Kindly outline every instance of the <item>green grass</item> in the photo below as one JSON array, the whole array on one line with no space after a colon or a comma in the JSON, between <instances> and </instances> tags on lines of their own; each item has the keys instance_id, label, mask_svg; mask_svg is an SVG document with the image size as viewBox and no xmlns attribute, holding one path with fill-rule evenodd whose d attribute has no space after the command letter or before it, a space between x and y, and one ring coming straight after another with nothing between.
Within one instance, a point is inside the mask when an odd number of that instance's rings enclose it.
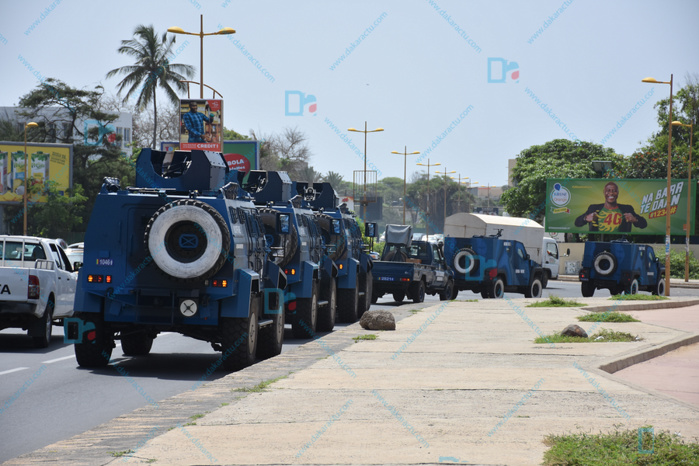
<instances>
[{"instance_id":1,"label":"green grass","mask_svg":"<svg viewBox=\"0 0 699 466\"><path fill-rule=\"evenodd\" d=\"M652 432L643 432L642 446L643 450L653 450L653 453L639 453L638 430L630 430L622 431L616 430L616 432L605 434L589 434L583 433L564 435L550 435L544 438L544 444L551 448L545 452L543 464L548 466L559 465L563 466L574 465L659 465L696 464L699 460L699 443L687 443L677 435L666 432L656 432L654 443Z\"/></svg>"},{"instance_id":2,"label":"green grass","mask_svg":"<svg viewBox=\"0 0 699 466\"><path fill-rule=\"evenodd\" d=\"M120 451L108 451L107 453L116 458L124 456L128 454L134 453L134 450L132 450L128 449L130 450Z\"/></svg>"},{"instance_id":3,"label":"green grass","mask_svg":"<svg viewBox=\"0 0 699 466\"><path fill-rule=\"evenodd\" d=\"M413 314L413 315L418 313L422 311L422 309L412 309L408 311L412 314Z\"/></svg>"},{"instance_id":4,"label":"green grass","mask_svg":"<svg viewBox=\"0 0 699 466\"><path fill-rule=\"evenodd\" d=\"M596 322L600 321L609 322L619 323L626 322L641 322L634 318L629 315L618 312L599 313L592 313L577 317L579 321L588 322Z\"/></svg>"},{"instance_id":5,"label":"green grass","mask_svg":"<svg viewBox=\"0 0 699 466\"><path fill-rule=\"evenodd\" d=\"M377 335L375 334L363 334L365 335L360 335L353 337L353 340L356 342L363 340L375 340L377 339Z\"/></svg>"},{"instance_id":6,"label":"green grass","mask_svg":"<svg viewBox=\"0 0 699 466\"><path fill-rule=\"evenodd\" d=\"M618 295L614 295L609 298L611 300L634 301L652 301L667 300L670 298L663 296L656 295L636 294L620 294Z\"/></svg>"},{"instance_id":7,"label":"green grass","mask_svg":"<svg viewBox=\"0 0 699 466\"><path fill-rule=\"evenodd\" d=\"M554 334L542 337L539 337L534 340L535 343L575 343L598 342L627 342L638 341L635 336L628 333L602 329L601 328L599 332L587 338L569 336L565 336L558 334ZM599 337L603 337L601 340L595 340Z\"/></svg>"},{"instance_id":8,"label":"green grass","mask_svg":"<svg viewBox=\"0 0 699 466\"><path fill-rule=\"evenodd\" d=\"M260 382L260 383L253 387L244 387L231 390L234 392L255 393L264 391L270 385L280 380L287 378L289 374L276 378L265 381Z\"/></svg>"},{"instance_id":9,"label":"green grass","mask_svg":"<svg viewBox=\"0 0 699 466\"><path fill-rule=\"evenodd\" d=\"M221 403L221 405L222 407L227 406L231 403L225 402Z\"/></svg>"},{"instance_id":10,"label":"green grass","mask_svg":"<svg viewBox=\"0 0 699 466\"><path fill-rule=\"evenodd\" d=\"M195 420L204 417L205 414L196 414L194 415L189 417L190 419Z\"/></svg>"},{"instance_id":11,"label":"green grass","mask_svg":"<svg viewBox=\"0 0 699 466\"><path fill-rule=\"evenodd\" d=\"M572 300L567 300L560 297L554 295L550 295L547 299L540 301L535 302L526 306L527 307L576 307L585 306L585 304Z\"/></svg>"},{"instance_id":12,"label":"green grass","mask_svg":"<svg viewBox=\"0 0 699 466\"><path fill-rule=\"evenodd\" d=\"M148 463L153 463L157 462L157 459L153 458L149 459L145 462Z\"/></svg>"}]
</instances>

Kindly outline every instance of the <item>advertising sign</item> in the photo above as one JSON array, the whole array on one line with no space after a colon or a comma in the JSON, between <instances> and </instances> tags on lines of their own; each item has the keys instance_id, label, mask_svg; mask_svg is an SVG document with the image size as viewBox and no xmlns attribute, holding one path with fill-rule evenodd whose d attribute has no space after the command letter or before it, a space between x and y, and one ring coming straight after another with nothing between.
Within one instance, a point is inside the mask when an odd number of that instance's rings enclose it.
<instances>
[{"instance_id":1,"label":"advertising sign","mask_svg":"<svg viewBox=\"0 0 699 466\"><path fill-rule=\"evenodd\" d=\"M636 234L641 235L666 235L666 209L669 198L672 235L684 235L687 221L687 180L672 180L669 196L667 192L667 180L659 179L650 180L644 179L548 179L547 186L545 224L547 232L570 233ZM694 212L692 208L690 232L693 232Z\"/></svg>"},{"instance_id":2,"label":"advertising sign","mask_svg":"<svg viewBox=\"0 0 699 466\"><path fill-rule=\"evenodd\" d=\"M233 141L224 141L222 153L228 164L229 168L247 172L251 170L256 170L259 166L259 141L253 140L235 140ZM161 142L161 150L166 151L171 148L175 150L179 150L178 144L173 142Z\"/></svg>"},{"instance_id":3,"label":"advertising sign","mask_svg":"<svg viewBox=\"0 0 699 466\"><path fill-rule=\"evenodd\" d=\"M18 204L23 202L24 191L29 185L29 202L45 202L47 198L46 193L47 187L45 182L50 181L56 182L55 187L62 193L72 186L72 145L62 144L47 144L27 143L27 150L29 154L26 169L28 182L25 182L25 160L24 145L13 142L0 142L0 203L7 204Z\"/></svg>"},{"instance_id":4,"label":"advertising sign","mask_svg":"<svg viewBox=\"0 0 699 466\"><path fill-rule=\"evenodd\" d=\"M223 143L223 124L222 120L223 110L223 101L215 99L210 100L196 99L180 100L180 148L183 150L207 150L221 152Z\"/></svg>"}]
</instances>

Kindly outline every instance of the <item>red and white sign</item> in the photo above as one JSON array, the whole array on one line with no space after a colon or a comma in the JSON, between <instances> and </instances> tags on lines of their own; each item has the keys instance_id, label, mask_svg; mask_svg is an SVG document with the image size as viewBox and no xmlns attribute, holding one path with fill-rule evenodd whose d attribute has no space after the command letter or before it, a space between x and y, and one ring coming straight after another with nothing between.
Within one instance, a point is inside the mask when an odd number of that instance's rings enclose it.
<instances>
[{"instance_id":1,"label":"red and white sign","mask_svg":"<svg viewBox=\"0 0 699 466\"><path fill-rule=\"evenodd\" d=\"M250 161L244 155L233 153L223 154L230 170L237 170L241 172L249 172L251 167L250 166Z\"/></svg>"},{"instance_id":2,"label":"red and white sign","mask_svg":"<svg viewBox=\"0 0 699 466\"><path fill-rule=\"evenodd\" d=\"M223 148L223 143L222 100L184 99L180 101L180 150L208 150L221 152Z\"/></svg>"}]
</instances>

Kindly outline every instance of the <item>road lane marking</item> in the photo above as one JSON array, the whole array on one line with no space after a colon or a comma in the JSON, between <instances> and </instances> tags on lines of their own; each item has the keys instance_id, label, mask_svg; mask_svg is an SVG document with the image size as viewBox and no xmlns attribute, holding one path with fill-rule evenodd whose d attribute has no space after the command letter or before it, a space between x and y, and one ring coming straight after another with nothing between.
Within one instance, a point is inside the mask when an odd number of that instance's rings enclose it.
<instances>
[{"instance_id":1,"label":"road lane marking","mask_svg":"<svg viewBox=\"0 0 699 466\"><path fill-rule=\"evenodd\" d=\"M17 368L1 372L0 371L0 375L3 375L19 371L29 369L28 367L20 367L18 368Z\"/></svg>"},{"instance_id":2,"label":"road lane marking","mask_svg":"<svg viewBox=\"0 0 699 466\"><path fill-rule=\"evenodd\" d=\"M74 355L71 355L46 361L42 361L43 363L48 364L65 360L70 359L74 359L75 357Z\"/></svg>"}]
</instances>

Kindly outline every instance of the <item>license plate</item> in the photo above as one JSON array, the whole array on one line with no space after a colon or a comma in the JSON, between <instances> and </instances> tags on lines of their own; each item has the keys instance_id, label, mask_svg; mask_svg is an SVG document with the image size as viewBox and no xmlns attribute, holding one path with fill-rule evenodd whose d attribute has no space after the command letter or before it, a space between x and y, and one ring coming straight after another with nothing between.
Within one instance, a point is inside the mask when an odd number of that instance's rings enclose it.
<instances>
[{"instance_id":1,"label":"license plate","mask_svg":"<svg viewBox=\"0 0 699 466\"><path fill-rule=\"evenodd\" d=\"M379 277L379 280L382 281L394 281L394 277Z\"/></svg>"}]
</instances>

